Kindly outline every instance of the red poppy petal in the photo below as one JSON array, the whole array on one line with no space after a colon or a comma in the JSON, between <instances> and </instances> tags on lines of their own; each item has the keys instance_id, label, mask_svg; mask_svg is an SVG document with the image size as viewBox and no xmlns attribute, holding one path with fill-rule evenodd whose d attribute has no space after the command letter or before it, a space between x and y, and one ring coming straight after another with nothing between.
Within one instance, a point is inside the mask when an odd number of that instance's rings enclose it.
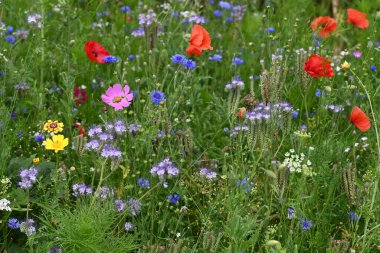
<instances>
[{"instance_id":1,"label":"red poppy petal","mask_svg":"<svg viewBox=\"0 0 380 253\"><path fill-rule=\"evenodd\" d=\"M360 131L365 132L371 127L370 121L366 114L356 106L355 106L352 111L349 118L350 120Z\"/></svg>"}]
</instances>

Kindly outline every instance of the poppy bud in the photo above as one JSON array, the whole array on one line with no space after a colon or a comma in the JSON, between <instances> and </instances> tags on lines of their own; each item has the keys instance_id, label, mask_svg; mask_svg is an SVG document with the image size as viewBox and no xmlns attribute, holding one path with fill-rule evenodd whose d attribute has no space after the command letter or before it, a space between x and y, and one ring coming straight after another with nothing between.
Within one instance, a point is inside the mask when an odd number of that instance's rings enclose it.
<instances>
[{"instance_id":1,"label":"poppy bud","mask_svg":"<svg viewBox=\"0 0 380 253\"><path fill-rule=\"evenodd\" d=\"M246 113L246 109L243 107L241 108L239 108L237 112L237 117L241 119L244 117L245 117Z\"/></svg>"},{"instance_id":2,"label":"poppy bud","mask_svg":"<svg viewBox=\"0 0 380 253\"><path fill-rule=\"evenodd\" d=\"M83 127L82 126L79 130L79 134L82 135L86 135L86 133Z\"/></svg>"}]
</instances>

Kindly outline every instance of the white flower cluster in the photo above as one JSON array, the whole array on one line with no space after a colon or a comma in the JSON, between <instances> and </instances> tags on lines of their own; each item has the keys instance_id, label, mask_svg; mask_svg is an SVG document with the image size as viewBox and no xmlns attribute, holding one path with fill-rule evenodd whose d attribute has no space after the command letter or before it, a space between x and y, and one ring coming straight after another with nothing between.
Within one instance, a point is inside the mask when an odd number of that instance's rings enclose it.
<instances>
[{"instance_id":1,"label":"white flower cluster","mask_svg":"<svg viewBox=\"0 0 380 253\"><path fill-rule=\"evenodd\" d=\"M3 210L7 211L11 211L13 210L9 207L10 201L6 199L0 199L0 211Z\"/></svg>"},{"instance_id":2,"label":"white flower cluster","mask_svg":"<svg viewBox=\"0 0 380 253\"><path fill-rule=\"evenodd\" d=\"M301 153L300 155L296 154L294 149L290 149L289 152L285 153L285 157L286 157L282 165L288 169L290 173L302 173L307 176L312 176L316 175L316 173L312 171L312 164L310 160L306 160L305 158L305 154Z\"/></svg>"}]
</instances>

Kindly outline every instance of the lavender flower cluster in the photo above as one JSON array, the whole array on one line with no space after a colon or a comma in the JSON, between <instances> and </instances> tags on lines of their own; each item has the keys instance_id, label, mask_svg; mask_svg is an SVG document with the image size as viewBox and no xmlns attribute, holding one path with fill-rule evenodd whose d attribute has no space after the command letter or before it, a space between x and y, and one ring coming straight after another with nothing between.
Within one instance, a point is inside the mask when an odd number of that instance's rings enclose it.
<instances>
[{"instance_id":1,"label":"lavender flower cluster","mask_svg":"<svg viewBox=\"0 0 380 253\"><path fill-rule=\"evenodd\" d=\"M268 103L269 104L265 104L261 102L251 111L246 113L246 118L254 122L266 121L270 119L272 117L282 118L284 112L285 113L289 113L293 111L293 108L291 104L287 102L279 102L272 105Z\"/></svg>"},{"instance_id":2,"label":"lavender flower cluster","mask_svg":"<svg viewBox=\"0 0 380 253\"><path fill-rule=\"evenodd\" d=\"M72 195L76 197L81 196L87 195L91 195L92 193L92 189L91 187L86 185L83 183L78 183L73 185L72 186L73 193Z\"/></svg>"},{"instance_id":3,"label":"lavender flower cluster","mask_svg":"<svg viewBox=\"0 0 380 253\"><path fill-rule=\"evenodd\" d=\"M331 105L326 105L325 107L326 109L331 111L335 113L341 112L344 111L344 107L342 105L338 105L330 104Z\"/></svg>"},{"instance_id":4,"label":"lavender flower cluster","mask_svg":"<svg viewBox=\"0 0 380 253\"><path fill-rule=\"evenodd\" d=\"M116 147L116 143L119 136L124 135L127 131L127 130L131 133L136 133L141 130L141 126L136 124L132 124L127 127L123 121L119 120L115 120L114 122L107 122L104 126L98 125L91 127L88 131L88 136L91 137L85 145L85 149L95 151L100 153L103 158L108 158L120 160L122 155L121 150Z\"/></svg>"},{"instance_id":5,"label":"lavender flower cluster","mask_svg":"<svg viewBox=\"0 0 380 253\"><path fill-rule=\"evenodd\" d=\"M114 196L114 192L113 189L107 186L102 186L95 194L96 197L100 197L102 199L106 199L110 197Z\"/></svg>"},{"instance_id":6,"label":"lavender flower cluster","mask_svg":"<svg viewBox=\"0 0 380 253\"><path fill-rule=\"evenodd\" d=\"M228 128L225 128L224 131L229 134L230 134L231 137L235 137L238 136L239 132L247 132L249 129L250 128L246 125L241 125L240 124L236 125L233 129L229 130Z\"/></svg>"},{"instance_id":7,"label":"lavender flower cluster","mask_svg":"<svg viewBox=\"0 0 380 253\"><path fill-rule=\"evenodd\" d=\"M188 19L183 22L186 23L191 22L189 23L203 24L207 22L207 19L205 17L197 15L191 15Z\"/></svg>"},{"instance_id":8,"label":"lavender flower cluster","mask_svg":"<svg viewBox=\"0 0 380 253\"><path fill-rule=\"evenodd\" d=\"M211 180L216 178L217 177L217 173L213 170L208 168L201 168L200 171L200 175L204 176L206 179Z\"/></svg>"},{"instance_id":9,"label":"lavender flower cluster","mask_svg":"<svg viewBox=\"0 0 380 253\"><path fill-rule=\"evenodd\" d=\"M32 219L28 219L28 220L21 223L20 223L19 227L21 232L25 233L28 236L30 236L36 232L36 229L34 225L34 220Z\"/></svg>"},{"instance_id":10,"label":"lavender flower cluster","mask_svg":"<svg viewBox=\"0 0 380 253\"><path fill-rule=\"evenodd\" d=\"M36 176L38 172L34 167L30 167L32 168L22 170L20 173L21 181L17 184L23 189L28 189L32 188L33 184L37 179Z\"/></svg>"},{"instance_id":11,"label":"lavender flower cluster","mask_svg":"<svg viewBox=\"0 0 380 253\"><path fill-rule=\"evenodd\" d=\"M144 37L145 35L145 31L143 27L139 27L139 28L132 30L131 36L132 35L134 37Z\"/></svg>"},{"instance_id":12,"label":"lavender flower cluster","mask_svg":"<svg viewBox=\"0 0 380 253\"><path fill-rule=\"evenodd\" d=\"M157 16L155 12L151 9L150 8L146 14L141 13L138 17L139 21L139 25L144 26L150 27L148 26L152 25L150 24L157 23Z\"/></svg>"},{"instance_id":13,"label":"lavender flower cluster","mask_svg":"<svg viewBox=\"0 0 380 253\"><path fill-rule=\"evenodd\" d=\"M240 88L244 88L244 83L240 77L240 75L239 77L238 75L233 77L231 82L227 83L225 87L226 90L234 90Z\"/></svg>"},{"instance_id":14,"label":"lavender flower cluster","mask_svg":"<svg viewBox=\"0 0 380 253\"><path fill-rule=\"evenodd\" d=\"M133 198L129 198L126 203L123 201L119 199L115 200L115 206L118 212L120 212L124 211L127 205L132 216L136 216L141 210L142 203L137 199Z\"/></svg>"},{"instance_id":15,"label":"lavender flower cluster","mask_svg":"<svg viewBox=\"0 0 380 253\"><path fill-rule=\"evenodd\" d=\"M153 166L150 172L153 176L159 176L160 178L164 178L166 175L169 179L170 178L179 174L179 170L167 157L157 164L158 165Z\"/></svg>"}]
</instances>

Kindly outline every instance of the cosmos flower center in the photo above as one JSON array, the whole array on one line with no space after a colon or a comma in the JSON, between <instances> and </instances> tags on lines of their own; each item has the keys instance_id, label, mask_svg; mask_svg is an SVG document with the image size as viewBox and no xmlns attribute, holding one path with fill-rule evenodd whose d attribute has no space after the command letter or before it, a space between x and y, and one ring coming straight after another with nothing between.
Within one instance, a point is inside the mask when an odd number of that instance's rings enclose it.
<instances>
[{"instance_id":1,"label":"cosmos flower center","mask_svg":"<svg viewBox=\"0 0 380 253\"><path fill-rule=\"evenodd\" d=\"M116 96L112 101L112 102L117 103L121 102L122 98L122 96Z\"/></svg>"}]
</instances>

